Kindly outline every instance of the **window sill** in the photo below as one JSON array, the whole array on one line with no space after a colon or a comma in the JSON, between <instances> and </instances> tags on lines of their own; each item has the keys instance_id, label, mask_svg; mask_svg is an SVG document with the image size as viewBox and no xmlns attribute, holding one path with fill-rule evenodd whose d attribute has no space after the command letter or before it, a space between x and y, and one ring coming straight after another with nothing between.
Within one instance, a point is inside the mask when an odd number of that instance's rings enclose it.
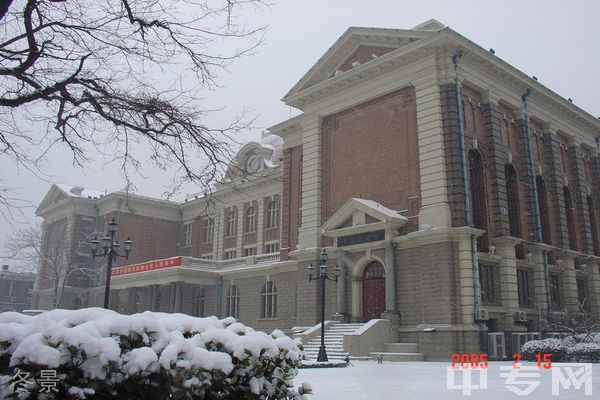
<instances>
[{"instance_id":1,"label":"window sill","mask_svg":"<svg viewBox=\"0 0 600 400\"><path fill-rule=\"evenodd\" d=\"M262 318L257 318L257 321L276 321L277 319L277 317L260 317Z\"/></svg>"}]
</instances>

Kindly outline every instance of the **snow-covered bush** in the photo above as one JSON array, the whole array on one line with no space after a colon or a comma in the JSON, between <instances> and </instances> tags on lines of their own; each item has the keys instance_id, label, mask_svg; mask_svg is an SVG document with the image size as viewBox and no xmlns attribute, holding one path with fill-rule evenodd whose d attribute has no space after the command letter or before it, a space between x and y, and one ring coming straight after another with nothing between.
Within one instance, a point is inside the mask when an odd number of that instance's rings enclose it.
<instances>
[{"instance_id":1,"label":"snow-covered bush","mask_svg":"<svg viewBox=\"0 0 600 400\"><path fill-rule=\"evenodd\" d=\"M297 342L276 330L270 335L245 326L230 318L220 320L215 317L197 318L185 315L147 312L133 315L122 315L109 310L90 308L77 310L54 310L33 317L11 312L0 314L0 383L19 375L27 377L27 385L17 385L34 396L48 389L43 387L49 373L56 374L56 398L71 399L81 398L102 399L123 398L132 399L298 399L302 396L293 389L293 380L302 355ZM0 389L17 399L17 393L11 395L16 386L5 383ZM310 393L309 386L303 387L301 392Z\"/></svg>"},{"instance_id":2,"label":"snow-covered bush","mask_svg":"<svg viewBox=\"0 0 600 400\"><path fill-rule=\"evenodd\" d=\"M567 352L568 356L574 361L581 361L600 362L600 343L591 342L587 343L579 342L581 343L575 343L568 347Z\"/></svg>"},{"instance_id":3,"label":"snow-covered bush","mask_svg":"<svg viewBox=\"0 0 600 400\"><path fill-rule=\"evenodd\" d=\"M558 361L564 358L567 353L567 346L563 340L561 339L548 338L548 339L528 341L524 344L521 350L522 357L526 360L535 360L536 354L552 354L551 359L554 361Z\"/></svg>"}]
</instances>

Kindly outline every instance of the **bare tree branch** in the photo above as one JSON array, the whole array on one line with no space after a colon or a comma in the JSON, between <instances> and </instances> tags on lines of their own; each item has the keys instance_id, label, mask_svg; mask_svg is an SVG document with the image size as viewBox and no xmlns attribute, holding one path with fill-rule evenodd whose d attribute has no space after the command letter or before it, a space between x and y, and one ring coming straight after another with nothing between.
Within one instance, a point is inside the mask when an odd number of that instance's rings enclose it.
<instances>
[{"instance_id":1,"label":"bare tree branch","mask_svg":"<svg viewBox=\"0 0 600 400\"><path fill-rule=\"evenodd\" d=\"M253 53L262 40L264 28L248 29L238 20L248 8L260 8L265 4L260 0L232 0L197 2L177 0L54 0L0 1L0 18L3 28L0 34L0 156L30 171L44 176L46 169L45 163L55 146L69 148L75 165L83 166L94 151L119 163L126 181L130 182L130 171L138 171L146 160L162 169L175 168L172 193L183 183L193 182L203 191L209 191L211 182L222 177L232 158L231 145L237 132L247 128L250 121L240 118L224 126L210 127L204 121L209 110L202 106L200 95L205 90L218 86L219 73L226 72L229 64L239 58ZM45 134L35 132L42 122L46 128Z\"/></svg>"}]
</instances>

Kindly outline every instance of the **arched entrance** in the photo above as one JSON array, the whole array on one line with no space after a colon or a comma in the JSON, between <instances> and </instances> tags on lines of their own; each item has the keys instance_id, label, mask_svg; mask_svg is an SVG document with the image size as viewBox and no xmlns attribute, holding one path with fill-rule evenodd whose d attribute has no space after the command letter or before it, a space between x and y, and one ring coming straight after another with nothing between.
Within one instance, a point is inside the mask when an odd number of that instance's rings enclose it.
<instances>
[{"instance_id":1,"label":"arched entrance","mask_svg":"<svg viewBox=\"0 0 600 400\"><path fill-rule=\"evenodd\" d=\"M364 321L381 318L381 314L385 311L386 306L385 297L385 271L383 265L378 261L371 261L364 269L362 280L363 317Z\"/></svg>"}]
</instances>

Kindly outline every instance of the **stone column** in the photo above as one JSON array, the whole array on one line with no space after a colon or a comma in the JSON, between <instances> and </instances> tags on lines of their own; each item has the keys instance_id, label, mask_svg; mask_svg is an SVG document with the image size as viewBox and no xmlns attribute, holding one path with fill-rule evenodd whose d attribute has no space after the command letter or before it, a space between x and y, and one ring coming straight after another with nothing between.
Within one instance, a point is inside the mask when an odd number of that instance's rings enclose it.
<instances>
[{"instance_id":1,"label":"stone column","mask_svg":"<svg viewBox=\"0 0 600 400\"><path fill-rule=\"evenodd\" d=\"M533 274L535 298L536 304L541 304L542 315L548 311L547 295L546 277L544 269L543 246L535 245L537 246L531 246L528 250L528 255L531 255L531 262L534 266Z\"/></svg>"},{"instance_id":2,"label":"stone column","mask_svg":"<svg viewBox=\"0 0 600 400\"><path fill-rule=\"evenodd\" d=\"M560 267L561 272L560 281L561 286L560 291L562 305L567 308L568 311L573 312L578 312L579 308L575 266L574 263L574 256L569 253L557 253L557 261L562 260Z\"/></svg>"},{"instance_id":3,"label":"stone column","mask_svg":"<svg viewBox=\"0 0 600 400\"><path fill-rule=\"evenodd\" d=\"M352 294L352 299L351 322L362 322L361 304L362 298L362 278L357 276L351 276Z\"/></svg>"},{"instance_id":4,"label":"stone column","mask_svg":"<svg viewBox=\"0 0 600 400\"><path fill-rule=\"evenodd\" d=\"M386 309L382 316L382 318L395 322L399 321L399 314L396 307L396 289L395 266L395 256L394 248L395 246L393 242L386 243L385 279Z\"/></svg>"},{"instance_id":5,"label":"stone column","mask_svg":"<svg viewBox=\"0 0 600 400\"><path fill-rule=\"evenodd\" d=\"M337 286L336 313L334 316L334 320L341 322L345 322L347 317L346 294L347 264L348 257L346 253L342 251L338 251L338 266L340 269L340 275L338 279Z\"/></svg>"},{"instance_id":6,"label":"stone column","mask_svg":"<svg viewBox=\"0 0 600 400\"><path fill-rule=\"evenodd\" d=\"M183 286L183 282L179 281L175 283L175 297L174 312L182 312L182 304Z\"/></svg>"},{"instance_id":7,"label":"stone column","mask_svg":"<svg viewBox=\"0 0 600 400\"><path fill-rule=\"evenodd\" d=\"M514 315L519 309L517 274L515 251L515 246L519 241L511 237L497 237L493 240L496 247L496 254L502 258L499 265L501 288L502 305L506 311L504 319L504 330L509 331L526 331L526 326L519 324L515 324Z\"/></svg>"},{"instance_id":8,"label":"stone column","mask_svg":"<svg viewBox=\"0 0 600 400\"><path fill-rule=\"evenodd\" d=\"M472 325L476 322L474 320L475 314L474 289L474 285L479 283L473 281L471 242L469 231L469 228L463 228L464 234L459 234L458 241L458 265L459 285L460 307L461 322L465 325Z\"/></svg>"}]
</instances>

